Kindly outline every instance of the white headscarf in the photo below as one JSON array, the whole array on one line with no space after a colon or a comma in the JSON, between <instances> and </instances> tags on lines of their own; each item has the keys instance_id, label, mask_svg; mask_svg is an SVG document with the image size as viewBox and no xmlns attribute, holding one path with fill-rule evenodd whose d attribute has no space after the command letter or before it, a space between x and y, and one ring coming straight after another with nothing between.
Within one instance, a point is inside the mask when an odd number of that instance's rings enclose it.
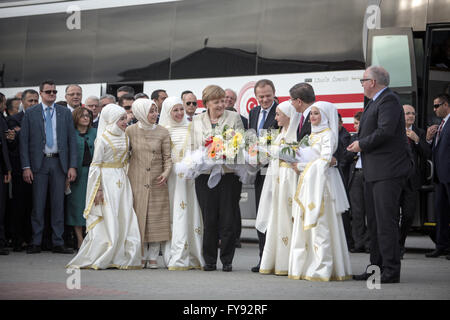
<instances>
[{"instance_id":1,"label":"white headscarf","mask_svg":"<svg viewBox=\"0 0 450 320\"><path fill-rule=\"evenodd\" d=\"M290 118L290 120L289 125L285 134L283 135L279 135L281 141L281 138L285 138L286 142L292 142L297 140L297 130L299 123L301 115L301 114L296 111L296 110L288 100L281 103L277 106L281 111L285 115Z\"/></svg>"},{"instance_id":2,"label":"white headscarf","mask_svg":"<svg viewBox=\"0 0 450 320\"><path fill-rule=\"evenodd\" d=\"M319 101L314 103L311 107L317 107L321 114L321 123L317 126L311 125L311 132L319 132L327 128L330 128L333 134L334 142L334 146L333 153L337 150L338 134L338 115L337 108L332 103L323 101Z\"/></svg>"},{"instance_id":3,"label":"white headscarf","mask_svg":"<svg viewBox=\"0 0 450 320\"><path fill-rule=\"evenodd\" d=\"M138 126L142 129L147 130L151 130L155 128L156 124L151 124L148 120L148 115L150 111L152 105L156 106L155 102L149 99L140 98L136 100L135 100L132 105L132 112L135 117L138 121Z\"/></svg>"},{"instance_id":4,"label":"white headscarf","mask_svg":"<svg viewBox=\"0 0 450 320\"><path fill-rule=\"evenodd\" d=\"M169 127L186 126L190 123L187 119L186 113L184 113L184 116L181 122L177 122L172 118L171 113L172 109L177 105L181 104L183 107L183 103L181 99L181 98L173 96L165 99L163 103L160 117L159 124L167 128Z\"/></svg>"},{"instance_id":5,"label":"white headscarf","mask_svg":"<svg viewBox=\"0 0 450 320\"><path fill-rule=\"evenodd\" d=\"M123 130L117 126L117 122L121 117L123 115L127 113L124 108L115 104L108 104L103 108L99 119L99 123L97 131L97 138L102 136L105 130L116 136L120 136L125 134Z\"/></svg>"}]
</instances>

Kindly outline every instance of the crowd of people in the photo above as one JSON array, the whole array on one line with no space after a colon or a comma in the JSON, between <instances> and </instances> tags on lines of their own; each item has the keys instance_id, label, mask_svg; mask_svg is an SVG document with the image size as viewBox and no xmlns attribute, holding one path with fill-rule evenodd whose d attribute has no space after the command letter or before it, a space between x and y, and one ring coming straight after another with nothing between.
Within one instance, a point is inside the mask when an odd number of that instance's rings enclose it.
<instances>
[{"instance_id":1,"label":"crowd of people","mask_svg":"<svg viewBox=\"0 0 450 320\"><path fill-rule=\"evenodd\" d=\"M389 89L389 74L383 67L373 66L366 69L361 80L365 95L369 100L363 111L354 115L355 135L348 134L333 103L316 100L313 87L307 83L297 83L289 90L290 100L277 103L274 82L264 78L255 84L254 92L259 105L251 110L247 119L235 111L236 92L212 84L202 91L203 112L198 112L196 96L188 89L179 96L169 96L164 89L156 90L149 96L126 86L118 88L116 95L90 96L82 103L82 88L78 85L67 85L64 100L56 102L56 83L44 80L37 91L31 89L23 91L18 98L7 99L1 94L1 166L4 179L0 183L0 254L7 255L9 246L16 252L39 253L43 250L66 254L76 254L66 267L101 269L160 268L157 257L162 254L164 266L171 270L201 269L207 271L216 270L219 256L223 271L231 271L236 247L240 247L241 215L239 205L242 183L231 167L223 165L221 179L212 189L209 184L211 170L202 171L193 179L186 179L174 169L190 151L205 147L205 132L230 128L237 130L254 130L257 135L268 129L280 130L273 144L306 142L309 154L290 162L275 158L259 165L254 179L256 206L256 226L259 243L259 262L250 270L264 274L287 275L291 278L318 281L343 280L352 278L349 252L370 252L370 264L380 267L382 284L400 282L401 260L405 251L405 241L416 211L416 199L421 186L425 160L433 159L436 189L435 212L437 223L436 249L426 256L435 257L449 254L450 171L450 127L447 123L450 115L450 96L442 93L434 98L434 112L443 122L424 131L416 126L415 107L401 104L396 94ZM371 274L367 271L353 276L354 280L367 280Z\"/></svg>"}]
</instances>

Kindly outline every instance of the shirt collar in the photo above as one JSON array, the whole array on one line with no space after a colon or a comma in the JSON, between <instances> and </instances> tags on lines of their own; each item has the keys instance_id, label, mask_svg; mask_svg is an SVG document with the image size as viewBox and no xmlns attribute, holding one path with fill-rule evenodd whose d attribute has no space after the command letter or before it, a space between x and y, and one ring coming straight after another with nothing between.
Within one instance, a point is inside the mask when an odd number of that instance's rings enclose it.
<instances>
[{"instance_id":1,"label":"shirt collar","mask_svg":"<svg viewBox=\"0 0 450 320\"><path fill-rule=\"evenodd\" d=\"M274 105L275 103L275 102L274 100L272 104L269 108L265 109L264 110L261 106L261 113L263 111L267 111L267 115L268 114Z\"/></svg>"},{"instance_id":2,"label":"shirt collar","mask_svg":"<svg viewBox=\"0 0 450 320\"><path fill-rule=\"evenodd\" d=\"M378 98L381 93L387 89L387 87L386 87L382 89L376 93L372 99L374 101Z\"/></svg>"},{"instance_id":3,"label":"shirt collar","mask_svg":"<svg viewBox=\"0 0 450 320\"><path fill-rule=\"evenodd\" d=\"M47 107L54 108L55 107L55 103L53 103L53 104L49 106L42 102L42 104L41 102L44 111L45 111Z\"/></svg>"}]
</instances>

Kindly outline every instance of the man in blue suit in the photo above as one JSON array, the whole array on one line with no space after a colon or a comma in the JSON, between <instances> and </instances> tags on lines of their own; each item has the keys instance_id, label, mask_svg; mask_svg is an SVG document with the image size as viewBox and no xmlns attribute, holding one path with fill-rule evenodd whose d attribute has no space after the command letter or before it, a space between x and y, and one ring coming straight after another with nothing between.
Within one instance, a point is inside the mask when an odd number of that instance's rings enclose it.
<instances>
[{"instance_id":1,"label":"man in blue suit","mask_svg":"<svg viewBox=\"0 0 450 320\"><path fill-rule=\"evenodd\" d=\"M40 86L41 103L30 108L26 111L22 121L22 127L20 131L20 154L24 181L33 185L33 208L31 220L32 228L32 245L28 248L27 253L40 253L44 225L44 213L48 187L50 192L50 199L53 253L73 253L73 251L64 247L64 241L62 236L64 231L64 193L66 179L71 182L76 179L77 156L76 151L76 137L71 112L66 108L55 104L56 96L56 84L52 81L44 81Z\"/></svg>"},{"instance_id":2,"label":"man in blue suit","mask_svg":"<svg viewBox=\"0 0 450 320\"><path fill-rule=\"evenodd\" d=\"M436 238L436 249L425 256L428 257L438 257L447 253L450 245L449 225L450 219L450 124L448 124L450 116L450 96L447 94L441 94L433 100L433 105L436 116L442 119L440 124L429 127L427 131L427 142L431 142L432 146L432 159L434 167L435 193ZM450 255L447 255L447 259L450 259Z\"/></svg>"}]
</instances>

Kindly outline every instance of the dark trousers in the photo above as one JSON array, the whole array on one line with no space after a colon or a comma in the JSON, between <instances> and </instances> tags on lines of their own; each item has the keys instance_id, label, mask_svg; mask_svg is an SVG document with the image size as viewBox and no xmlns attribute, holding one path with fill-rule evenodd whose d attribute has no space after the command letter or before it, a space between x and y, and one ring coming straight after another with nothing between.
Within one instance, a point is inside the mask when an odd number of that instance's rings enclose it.
<instances>
[{"instance_id":1,"label":"dark trousers","mask_svg":"<svg viewBox=\"0 0 450 320\"><path fill-rule=\"evenodd\" d=\"M28 243L31 241L31 216L33 199L32 196L32 185L25 182L22 175L14 174L12 178L12 188L13 200L12 200L14 211L12 219L13 240L14 244L20 246L24 241Z\"/></svg>"},{"instance_id":2,"label":"dark trousers","mask_svg":"<svg viewBox=\"0 0 450 320\"><path fill-rule=\"evenodd\" d=\"M355 249L359 249L369 247L370 241L369 232L366 226L366 211L365 207L364 186L363 171L359 170L355 170L349 192L349 197L351 208L352 221L351 224L352 233L354 244Z\"/></svg>"},{"instance_id":3,"label":"dark trousers","mask_svg":"<svg viewBox=\"0 0 450 320\"><path fill-rule=\"evenodd\" d=\"M438 183L435 187L435 205L436 227L436 249L445 249L449 248L450 242L449 228L450 218L450 183Z\"/></svg>"},{"instance_id":4,"label":"dark trousers","mask_svg":"<svg viewBox=\"0 0 450 320\"><path fill-rule=\"evenodd\" d=\"M0 246L5 246L6 244L6 237L5 233L6 227L5 215L6 209L6 194L7 184L5 184L3 179L4 175L0 175L1 180L0 183Z\"/></svg>"},{"instance_id":5,"label":"dark trousers","mask_svg":"<svg viewBox=\"0 0 450 320\"><path fill-rule=\"evenodd\" d=\"M400 230L400 246L404 248L407 235L413 223L415 215L417 199L420 193L412 187L410 183L406 183L405 187L401 193L400 204L401 211Z\"/></svg>"},{"instance_id":6,"label":"dark trousers","mask_svg":"<svg viewBox=\"0 0 450 320\"><path fill-rule=\"evenodd\" d=\"M258 171L255 181L254 185L255 187L255 196L256 208L256 212L258 212L259 204L263 186L264 185L265 175L261 175ZM266 234L261 232L257 230L257 233L259 245L259 254L260 260L261 260L264 249L265 244Z\"/></svg>"},{"instance_id":7,"label":"dark trousers","mask_svg":"<svg viewBox=\"0 0 450 320\"><path fill-rule=\"evenodd\" d=\"M232 264L235 250L236 232L236 211L239 205L240 194L239 179L236 175L229 173L222 176L221 180L217 186L211 189L207 186L209 175L202 174L195 179L195 186L197 197L202 213L204 227L203 246L203 255L206 264L213 265L217 264L219 234L221 239L220 252L220 259L223 265Z\"/></svg>"},{"instance_id":8,"label":"dark trousers","mask_svg":"<svg viewBox=\"0 0 450 320\"><path fill-rule=\"evenodd\" d=\"M236 243L239 243L240 241L241 232L242 228L242 221L240 208L239 203L236 211ZM243 183L239 182L240 187L239 188L239 199L238 201L240 200L240 196L242 191L242 184Z\"/></svg>"},{"instance_id":9,"label":"dark trousers","mask_svg":"<svg viewBox=\"0 0 450 320\"><path fill-rule=\"evenodd\" d=\"M33 189L33 208L31 220L32 228L32 244L41 246L45 223L45 208L47 196L47 189L49 189L50 195L51 224L52 230L52 242L53 246L64 246L63 236L64 230L64 200L65 182L66 176L62 169L58 158L44 158L40 170L34 174Z\"/></svg>"},{"instance_id":10,"label":"dark trousers","mask_svg":"<svg viewBox=\"0 0 450 320\"><path fill-rule=\"evenodd\" d=\"M379 266L383 274L387 277L400 277L400 270L401 266L400 257L399 232L400 206L400 196L406 182L406 177L396 178L371 182L365 182L364 189L367 216L368 228L370 236L370 264Z\"/></svg>"}]
</instances>

